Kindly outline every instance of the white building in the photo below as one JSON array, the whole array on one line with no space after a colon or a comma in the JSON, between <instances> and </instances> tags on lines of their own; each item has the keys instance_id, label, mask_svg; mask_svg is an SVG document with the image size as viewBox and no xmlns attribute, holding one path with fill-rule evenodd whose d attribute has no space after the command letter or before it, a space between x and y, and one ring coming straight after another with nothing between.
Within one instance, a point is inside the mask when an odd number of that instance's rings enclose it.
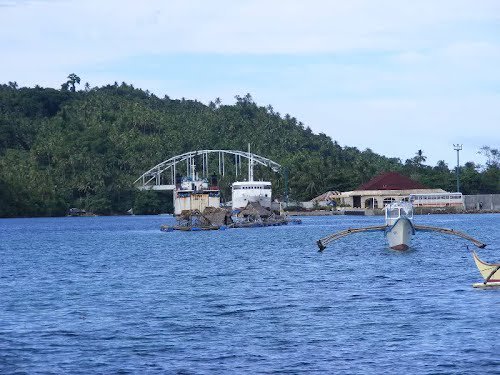
<instances>
[{"instance_id":1,"label":"white building","mask_svg":"<svg viewBox=\"0 0 500 375\"><path fill-rule=\"evenodd\" d=\"M407 201L410 194L420 194L447 193L442 189L430 189L419 183L411 179L396 172L389 172L378 175L355 190L327 195L330 200L334 199L338 205L354 208L371 209L380 209L391 202L398 201ZM316 200L326 195L323 194L312 201Z\"/></svg>"}]
</instances>

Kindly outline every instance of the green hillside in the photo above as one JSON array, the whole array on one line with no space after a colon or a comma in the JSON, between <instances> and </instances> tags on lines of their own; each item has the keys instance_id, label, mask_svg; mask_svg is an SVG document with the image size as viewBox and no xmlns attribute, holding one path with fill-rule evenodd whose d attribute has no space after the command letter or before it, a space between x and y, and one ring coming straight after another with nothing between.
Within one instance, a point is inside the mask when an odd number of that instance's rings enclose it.
<instances>
[{"instance_id":1,"label":"green hillside","mask_svg":"<svg viewBox=\"0 0 500 375\"><path fill-rule=\"evenodd\" d=\"M424 165L425 157L417 152L414 158L405 162L375 154L370 150L361 151L353 147L342 147L325 134L313 134L312 130L290 115L279 114L270 106L265 107L255 104L250 95L236 98L234 105L221 105L218 100L208 106L196 101L161 98L124 83L77 91L71 78L60 90L48 88L18 88L16 83L0 85L0 217L64 215L70 207L77 207L101 214L120 214L135 206L137 212L159 212L165 210L171 199L163 194L138 192L132 182L146 170L165 159L191 150L208 149L227 149L246 150L249 142L252 146L252 152L269 158L288 168L291 200L307 200L327 190L352 190L379 172L396 170L431 187L454 191L456 173L441 162L434 167ZM500 193L498 150L485 148L491 160L485 168L480 169L471 162L461 169L463 193ZM276 196L282 195L284 190L283 177L267 170L259 170L260 177L273 179ZM227 173L222 182L226 196L233 176Z\"/></svg>"}]
</instances>

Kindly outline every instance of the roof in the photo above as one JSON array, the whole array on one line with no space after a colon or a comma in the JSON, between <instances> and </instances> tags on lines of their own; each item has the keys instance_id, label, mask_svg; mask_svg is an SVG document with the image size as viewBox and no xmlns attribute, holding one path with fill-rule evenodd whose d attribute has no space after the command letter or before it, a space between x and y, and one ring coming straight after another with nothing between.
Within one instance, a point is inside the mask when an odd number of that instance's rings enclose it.
<instances>
[{"instance_id":1,"label":"roof","mask_svg":"<svg viewBox=\"0 0 500 375\"><path fill-rule=\"evenodd\" d=\"M412 194L442 194L447 192L442 189L409 189L407 190L358 190L343 192L337 197L341 199L356 196L381 196L379 197L399 196L403 197Z\"/></svg>"},{"instance_id":2,"label":"roof","mask_svg":"<svg viewBox=\"0 0 500 375\"><path fill-rule=\"evenodd\" d=\"M224 225L231 221L231 217L229 211L223 208L209 207L204 208L203 215L203 222L208 225L217 225L219 226Z\"/></svg>"},{"instance_id":3,"label":"roof","mask_svg":"<svg viewBox=\"0 0 500 375\"><path fill-rule=\"evenodd\" d=\"M317 202L333 200L334 199L341 194L339 191L327 191L327 192L320 195L312 199L311 198L311 202Z\"/></svg>"},{"instance_id":4,"label":"roof","mask_svg":"<svg viewBox=\"0 0 500 375\"><path fill-rule=\"evenodd\" d=\"M400 174L396 172L387 172L376 176L366 183L358 187L355 191L364 190L399 190L422 189L427 189L427 187L420 183Z\"/></svg>"},{"instance_id":5,"label":"roof","mask_svg":"<svg viewBox=\"0 0 500 375\"><path fill-rule=\"evenodd\" d=\"M255 216L268 217L271 215L271 211L261 206L262 205L258 202L248 202L246 207L237 215L240 216Z\"/></svg>"}]
</instances>

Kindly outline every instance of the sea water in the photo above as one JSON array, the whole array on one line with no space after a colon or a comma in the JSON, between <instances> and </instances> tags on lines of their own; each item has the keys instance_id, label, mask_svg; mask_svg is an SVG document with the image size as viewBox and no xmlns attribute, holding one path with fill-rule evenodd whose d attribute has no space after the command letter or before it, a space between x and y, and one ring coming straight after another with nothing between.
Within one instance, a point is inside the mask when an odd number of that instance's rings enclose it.
<instances>
[{"instance_id":1,"label":"sea water","mask_svg":"<svg viewBox=\"0 0 500 375\"><path fill-rule=\"evenodd\" d=\"M486 374L500 373L500 290L476 290L470 284L482 281L468 249L475 247L462 239L434 233L417 233L412 240L413 248L406 252L389 251L382 233L355 234L333 243L322 253L318 253L315 241L328 234L347 228L382 224L383 217L304 217L302 225L196 232L160 232L160 225L174 223L169 216L131 216L127 217L91 217L0 220L0 373L58 374L163 373L171 374L240 373ZM414 217L417 224L439 226L461 230L488 244L487 248L477 250L483 261L500 262L500 214L479 215L428 215Z\"/></svg>"}]
</instances>

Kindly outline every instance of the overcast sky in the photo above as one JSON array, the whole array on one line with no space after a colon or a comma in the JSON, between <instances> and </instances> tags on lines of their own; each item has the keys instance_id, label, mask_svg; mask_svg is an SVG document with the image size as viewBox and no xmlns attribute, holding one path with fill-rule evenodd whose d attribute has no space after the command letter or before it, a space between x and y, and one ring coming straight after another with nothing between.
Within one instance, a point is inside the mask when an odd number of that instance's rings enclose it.
<instances>
[{"instance_id":1,"label":"overcast sky","mask_svg":"<svg viewBox=\"0 0 500 375\"><path fill-rule=\"evenodd\" d=\"M20 86L45 86L59 88L69 73L75 73L92 86L125 81L163 97L197 99L205 103L219 96L224 104L233 104L235 95L250 93L258 105L272 105L276 111L296 117L316 133L323 132L342 145L369 148L380 154L405 159L413 157L418 149L422 149L430 166L442 159L452 168L457 163L453 143L462 143L461 161L471 160L484 165L485 159L476 153L484 145L500 149L500 0L428 0L410 1L344 0L340 1L301 0L122 1L30 1L0 0L0 82L17 81Z\"/></svg>"}]
</instances>

